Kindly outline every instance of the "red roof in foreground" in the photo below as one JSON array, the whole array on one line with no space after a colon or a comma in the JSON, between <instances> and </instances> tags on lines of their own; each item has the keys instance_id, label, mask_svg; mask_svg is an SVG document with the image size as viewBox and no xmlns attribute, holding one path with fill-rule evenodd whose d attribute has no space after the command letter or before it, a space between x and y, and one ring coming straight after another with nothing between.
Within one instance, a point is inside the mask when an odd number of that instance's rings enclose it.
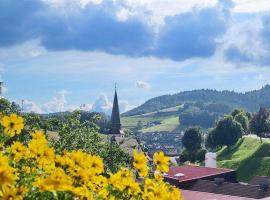
<instances>
[{"instance_id":1,"label":"red roof in foreground","mask_svg":"<svg viewBox=\"0 0 270 200\"><path fill-rule=\"evenodd\" d=\"M184 198L186 200L252 200L252 198L240 197L225 195L209 193L193 191L189 190L181 190L181 194Z\"/></svg>"},{"instance_id":2,"label":"red roof in foreground","mask_svg":"<svg viewBox=\"0 0 270 200\"><path fill-rule=\"evenodd\" d=\"M200 166L186 165L182 165L184 166L170 167L169 171L166 176L174 179L178 179L181 182L187 181L189 180L203 178L215 175L222 174L234 171L234 170L229 169L217 168L204 167Z\"/></svg>"}]
</instances>

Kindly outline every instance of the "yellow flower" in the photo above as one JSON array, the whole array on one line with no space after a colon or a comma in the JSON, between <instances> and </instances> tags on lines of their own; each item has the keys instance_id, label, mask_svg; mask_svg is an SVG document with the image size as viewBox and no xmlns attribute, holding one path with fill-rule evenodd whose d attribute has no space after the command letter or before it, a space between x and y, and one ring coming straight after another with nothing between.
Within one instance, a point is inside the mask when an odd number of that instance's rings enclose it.
<instances>
[{"instance_id":1,"label":"yellow flower","mask_svg":"<svg viewBox=\"0 0 270 200\"><path fill-rule=\"evenodd\" d=\"M163 177L160 171L156 170L154 173L154 177L156 181L160 182L163 181Z\"/></svg>"},{"instance_id":2,"label":"yellow flower","mask_svg":"<svg viewBox=\"0 0 270 200\"><path fill-rule=\"evenodd\" d=\"M32 139L39 140L46 140L45 134L42 132L40 131L36 131L32 133Z\"/></svg>"},{"instance_id":3,"label":"yellow flower","mask_svg":"<svg viewBox=\"0 0 270 200\"><path fill-rule=\"evenodd\" d=\"M135 149L134 151L134 160L133 165L134 167L137 171L139 175L139 176L144 177L146 177L148 175L147 158L143 152L138 153Z\"/></svg>"},{"instance_id":4,"label":"yellow flower","mask_svg":"<svg viewBox=\"0 0 270 200\"><path fill-rule=\"evenodd\" d=\"M156 166L157 170L159 170L161 172L168 172L169 170L169 158L165 156L163 152L158 152L154 153L154 162Z\"/></svg>"},{"instance_id":5,"label":"yellow flower","mask_svg":"<svg viewBox=\"0 0 270 200\"><path fill-rule=\"evenodd\" d=\"M8 166L9 161L7 156L3 156L0 152L0 167L3 166Z\"/></svg>"},{"instance_id":6,"label":"yellow flower","mask_svg":"<svg viewBox=\"0 0 270 200\"><path fill-rule=\"evenodd\" d=\"M95 155L91 157L90 158L89 162L90 164L90 168L92 168L91 171L92 169L95 173L96 174L101 174L104 170L104 165L102 160L99 156L95 156Z\"/></svg>"},{"instance_id":7,"label":"yellow flower","mask_svg":"<svg viewBox=\"0 0 270 200\"><path fill-rule=\"evenodd\" d=\"M2 186L2 192L0 194L1 200L21 200L23 199L23 195L22 194L18 192L17 188L13 187L15 186L5 184L5 185Z\"/></svg>"},{"instance_id":8,"label":"yellow flower","mask_svg":"<svg viewBox=\"0 0 270 200\"><path fill-rule=\"evenodd\" d=\"M35 186L37 186L40 190L41 191L48 191L52 192L59 191L70 191L73 189L72 185L73 181L72 180L69 176L65 174L64 170L60 168L56 168L54 172L49 176L45 178L40 178L36 181Z\"/></svg>"},{"instance_id":9,"label":"yellow flower","mask_svg":"<svg viewBox=\"0 0 270 200\"><path fill-rule=\"evenodd\" d=\"M22 117L15 115L17 114L12 114L9 116L4 116L1 121L1 123L4 128L4 130L5 134L11 137L12 137L16 134L20 134L22 130L24 127L24 122Z\"/></svg>"},{"instance_id":10,"label":"yellow flower","mask_svg":"<svg viewBox=\"0 0 270 200\"><path fill-rule=\"evenodd\" d=\"M10 152L12 156L13 156L15 161L20 161L25 155L26 149L22 143L16 141L16 142L13 143L10 148Z\"/></svg>"},{"instance_id":11,"label":"yellow flower","mask_svg":"<svg viewBox=\"0 0 270 200\"><path fill-rule=\"evenodd\" d=\"M86 186L81 186L83 187L78 187L74 189L73 188L73 193L78 197L83 200L90 200L94 199L92 194L88 189Z\"/></svg>"},{"instance_id":12,"label":"yellow flower","mask_svg":"<svg viewBox=\"0 0 270 200\"><path fill-rule=\"evenodd\" d=\"M0 166L0 187L5 184L13 184L17 179L17 175L15 173L16 170L11 167L10 167L6 165L2 165L4 166Z\"/></svg>"}]
</instances>

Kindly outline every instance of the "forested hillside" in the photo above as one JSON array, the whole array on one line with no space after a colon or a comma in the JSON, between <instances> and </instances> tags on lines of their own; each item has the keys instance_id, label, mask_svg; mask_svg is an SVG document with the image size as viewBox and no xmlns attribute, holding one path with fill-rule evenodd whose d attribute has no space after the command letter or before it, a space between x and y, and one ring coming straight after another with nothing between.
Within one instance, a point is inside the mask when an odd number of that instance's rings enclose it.
<instances>
[{"instance_id":1,"label":"forested hillside","mask_svg":"<svg viewBox=\"0 0 270 200\"><path fill-rule=\"evenodd\" d=\"M244 93L239 93L232 91L221 91L206 89L196 90L190 91L186 91L171 95L165 95L153 98L147 101L143 104L123 114L123 116L129 116L138 115L151 112L157 111L163 109L177 106L183 104L187 102L192 102L213 103L217 105L222 105L226 111L235 108L241 108L252 112L258 110L260 106L270 107L270 85L267 85L260 89L261 90L256 90Z\"/></svg>"}]
</instances>

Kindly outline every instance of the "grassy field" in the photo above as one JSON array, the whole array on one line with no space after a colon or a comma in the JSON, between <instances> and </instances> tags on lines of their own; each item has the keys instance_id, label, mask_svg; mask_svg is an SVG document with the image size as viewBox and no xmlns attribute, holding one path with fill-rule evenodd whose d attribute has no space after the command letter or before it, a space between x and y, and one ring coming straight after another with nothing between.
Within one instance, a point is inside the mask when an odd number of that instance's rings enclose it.
<instances>
[{"instance_id":1,"label":"grassy field","mask_svg":"<svg viewBox=\"0 0 270 200\"><path fill-rule=\"evenodd\" d=\"M140 131L144 133L151 132L155 132L168 131L170 132L174 130L178 127L179 123L178 117L171 117L173 118L168 118L161 121L161 124L154 126L144 129L143 129Z\"/></svg>"},{"instance_id":2,"label":"grassy field","mask_svg":"<svg viewBox=\"0 0 270 200\"><path fill-rule=\"evenodd\" d=\"M236 169L237 170L237 174L239 181L247 182L256 175L266 176L270 176L270 139L264 139L261 145L259 138L249 137L245 137L238 141L238 142L234 147L230 148L225 147L218 152L218 166L220 167Z\"/></svg>"},{"instance_id":3,"label":"grassy field","mask_svg":"<svg viewBox=\"0 0 270 200\"><path fill-rule=\"evenodd\" d=\"M141 115L137 115L126 117L122 117L121 120L122 124L124 128L133 128L137 126L138 121L141 121L144 126L145 124L153 122L158 122L162 124L158 125L157 125L143 129L142 133L143 132L148 133L146 132L161 131L171 131L175 129L178 125L179 124L178 120L178 116L177 112L182 105L164 109L154 112L146 113Z\"/></svg>"}]
</instances>

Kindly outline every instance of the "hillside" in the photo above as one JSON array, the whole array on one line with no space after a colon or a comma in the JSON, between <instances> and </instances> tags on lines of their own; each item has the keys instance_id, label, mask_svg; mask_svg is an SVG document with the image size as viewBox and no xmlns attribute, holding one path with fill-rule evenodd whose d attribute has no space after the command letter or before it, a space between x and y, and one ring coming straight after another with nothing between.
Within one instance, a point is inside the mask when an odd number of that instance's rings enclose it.
<instances>
[{"instance_id":1,"label":"hillside","mask_svg":"<svg viewBox=\"0 0 270 200\"><path fill-rule=\"evenodd\" d=\"M191 102L185 102L183 104L153 112L133 116L123 117L122 122L124 128L133 129L138 129L141 125L140 132L144 133L155 132L178 132L184 130L188 127L193 126L199 126L206 130L207 129L213 126L218 119L220 117L231 112L231 108L224 104L219 103L215 103ZM180 118L180 123L178 122Z\"/></svg>"},{"instance_id":2,"label":"hillside","mask_svg":"<svg viewBox=\"0 0 270 200\"><path fill-rule=\"evenodd\" d=\"M122 117L121 120L123 127L128 129L132 129L136 127L139 121L142 123L143 127L142 131L141 129L140 131L144 133L153 132L169 131L170 132L178 128L179 124L178 117L179 117L178 110L183 106L181 105L173 107L167 109L163 109L155 112L146 113L144 114L126 117Z\"/></svg>"},{"instance_id":3,"label":"hillside","mask_svg":"<svg viewBox=\"0 0 270 200\"><path fill-rule=\"evenodd\" d=\"M263 106L270 107L270 85L267 85L260 89L261 90L256 90L244 93L239 93L232 91L221 91L206 89L196 90L190 91L186 91L171 95L165 95L153 98L147 101L143 104L123 114L122 116L130 116L139 115L147 113L155 112L163 109L170 108L180 105L186 102L196 102L201 101L199 102L207 103L212 102L221 104L226 105L231 109L236 108L242 108L248 111L256 111L261 105Z\"/></svg>"},{"instance_id":4,"label":"hillside","mask_svg":"<svg viewBox=\"0 0 270 200\"><path fill-rule=\"evenodd\" d=\"M250 136L242 138L233 148L227 149L229 148L224 148L218 152L218 167L237 169L237 174L239 181L247 182L256 175L265 176L270 176L270 139L263 139L263 143L261 144L259 139L255 137Z\"/></svg>"}]
</instances>

